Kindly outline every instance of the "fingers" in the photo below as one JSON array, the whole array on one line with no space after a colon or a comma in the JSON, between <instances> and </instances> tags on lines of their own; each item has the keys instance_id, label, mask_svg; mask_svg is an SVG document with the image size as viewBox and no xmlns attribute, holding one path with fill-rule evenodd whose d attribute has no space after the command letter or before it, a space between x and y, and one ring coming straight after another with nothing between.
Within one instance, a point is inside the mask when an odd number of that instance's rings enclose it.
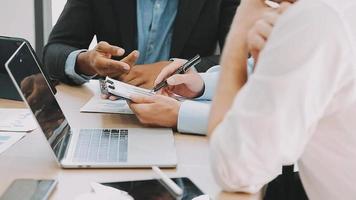
<instances>
[{"instance_id":1,"label":"fingers","mask_svg":"<svg viewBox=\"0 0 356 200\"><path fill-rule=\"evenodd\" d=\"M119 80L124 82L127 83L128 83L138 78L142 75L140 71L141 71L141 69L135 66L133 67L132 67L130 71L126 74L122 74L119 78ZM130 84L134 85L136 84L131 83Z\"/></svg>"},{"instance_id":2,"label":"fingers","mask_svg":"<svg viewBox=\"0 0 356 200\"><path fill-rule=\"evenodd\" d=\"M119 99L119 97L111 95L109 96L109 100L114 101L115 101Z\"/></svg>"},{"instance_id":3,"label":"fingers","mask_svg":"<svg viewBox=\"0 0 356 200\"><path fill-rule=\"evenodd\" d=\"M115 101L119 99L119 97L113 95L107 94L101 94L101 98L104 99L108 99L112 101Z\"/></svg>"},{"instance_id":4,"label":"fingers","mask_svg":"<svg viewBox=\"0 0 356 200\"><path fill-rule=\"evenodd\" d=\"M94 61L94 66L98 66L97 69L99 75L107 76L105 75L112 76L113 76L127 72L129 69L130 71L130 67L127 63L120 61L118 61L102 57L100 57Z\"/></svg>"},{"instance_id":5,"label":"fingers","mask_svg":"<svg viewBox=\"0 0 356 200\"><path fill-rule=\"evenodd\" d=\"M276 22L278 19L280 15L279 13L273 10L273 11L266 12L263 16L261 20L263 20L273 26Z\"/></svg>"},{"instance_id":6,"label":"fingers","mask_svg":"<svg viewBox=\"0 0 356 200\"><path fill-rule=\"evenodd\" d=\"M108 94L101 94L101 98L104 99L108 99L110 95Z\"/></svg>"},{"instance_id":7,"label":"fingers","mask_svg":"<svg viewBox=\"0 0 356 200\"><path fill-rule=\"evenodd\" d=\"M295 1L291 1L291 3L289 2L283 2L280 4L280 8L278 8L278 12L281 14L285 12L292 4L290 4L294 2Z\"/></svg>"},{"instance_id":8,"label":"fingers","mask_svg":"<svg viewBox=\"0 0 356 200\"><path fill-rule=\"evenodd\" d=\"M181 59L175 59L175 60L164 68L163 69L157 77L155 81L154 80L154 85L156 85L158 84L164 80L168 77L172 75L180 66L185 65L183 64L187 62L187 60Z\"/></svg>"},{"instance_id":9,"label":"fingers","mask_svg":"<svg viewBox=\"0 0 356 200\"><path fill-rule=\"evenodd\" d=\"M257 34L251 34L248 36L249 40L249 47L252 52L252 50L260 52L264 48L266 41L266 37L262 37L261 35Z\"/></svg>"},{"instance_id":10,"label":"fingers","mask_svg":"<svg viewBox=\"0 0 356 200\"><path fill-rule=\"evenodd\" d=\"M145 104L154 103L155 101L155 96L147 96L135 95L131 95L130 98L133 103L138 104Z\"/></svg>"},{"instance_id":11,"label":"fingers","mask_svg":"<svg viewBox=\"0 0 356 200\"><path fill-rule=\"evenodd\" d=\"M190 75L191 74L176 74L172 76L167 79L167 83L171 86L174 86L182 84L188 84L186 85L195 84L191 82L195 82L194 81Z\"/></svg>"},{"instance_id":12,"label":"fingers","mask_svg":"<svg viewBox=\"0 0 356 200\"><path fill-rule=\"evenodd\" d=\"M139 51L135 50L133 51L127 56L120 61L127 63L130 67L131 65L131 67L135 65L138 59L140 54L139 55Z\"/></svg>"},{"instance_id":13,"label":"fingers","mask_svg":"<svg viewBox=\"0 0 356 200\"><path fill-rule=\"evenodd\" d=\"M290 3L294 3L298 0L272 0L275 2L280 3L284 3L289 2Z\"/></svg>"},{"instance_id":14,"label":"fingers","mask_svg":"<svg viewBox=\"0 0 356 200\"><path fill-rule=\"evenodd\" d=\"M111 45L108 43L104 41L102 41L98 43L96 47L96 50L103 53L108 54L115 56L120 56L124 55L125 51L125 50L119 47Z\"/></svg>"},{"instance_id":15,"label":"fingers","mask_svg":"<svg viewBox=\"0 0 356 200\"><path fill-rule=\"evenodd\" d=\"M255 26L253 27L252 31L255 32L255 35L259 35L266 39L267 39L272 31L273 27L274 26L270 24L264 20L260 20L258 21L257 21Z\"/></svg>"},{"instance_id":16,"label":"fingers","mask_svg":"<svg viewBox=\"0 0 356 200\"><path fill-rule=\"evenodd\" d=\"M267 12L266 12L262 18L255 23L255 24L249 32L248 35L248 45L250 53L252 53L255 60L256 59L257 60L259 52L262 51L273 29L273 27L277 20L280 15L279 13L274 10L271 11Z\"/></svg>"}]
</instances>

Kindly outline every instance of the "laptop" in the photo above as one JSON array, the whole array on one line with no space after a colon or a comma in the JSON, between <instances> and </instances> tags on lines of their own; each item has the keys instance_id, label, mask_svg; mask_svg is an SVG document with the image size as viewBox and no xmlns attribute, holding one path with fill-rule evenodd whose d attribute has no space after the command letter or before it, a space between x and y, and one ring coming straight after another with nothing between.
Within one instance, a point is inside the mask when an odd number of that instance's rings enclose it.
<instances>
[{"instance_id":1,"label":"laptop","mask_svg":"<svg viewBox=\"0 0 356 200\"><path fill-rule=\"evenodd\" d=\"M54 94L36 59L28 44L24 42L11 57L5 65L8 72L12 80L23 99L31 110L55 156L61 167L66 168L148 168L154 165L168 168L177 166L177 159L173 133L171 129L151 128L131 128L109 129L89 129L84 127L81 129L71 127L56 99Z\"/></svg>"}]
</instances>

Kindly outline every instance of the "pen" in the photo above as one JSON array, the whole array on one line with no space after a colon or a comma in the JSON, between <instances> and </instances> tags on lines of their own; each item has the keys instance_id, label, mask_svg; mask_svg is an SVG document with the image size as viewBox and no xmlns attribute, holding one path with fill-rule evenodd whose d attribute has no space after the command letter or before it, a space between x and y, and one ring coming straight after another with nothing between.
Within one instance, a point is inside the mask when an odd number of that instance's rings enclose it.
<instances>
[{"instance_id":1,"label":"pen","mask_svg":"<svg viewBox=\"0 0 356 200\"><path fill-rule=\"evenodd\" d=\"M187 72L191 67L196 65L197 64L201 61L201 59L199 55L196 55L196 56L188 61L183 65L176 70L172 75L175 74L183 74ZM155 92L163 88L164 87L168 86L166 79L155 86L152 91Z\"/></svg>"},{"instance_id":2,"label":"pen","mask_svg":"<svg viewBox=\"0 0 356 200\"><path fill-rule=\"evenodd\" d=\"M182 196L183 194L183 190L174 182L165 174L156 166L152 166L152 170L157 174L162 182L177 196Z\"/></svg>"}]
</instances>

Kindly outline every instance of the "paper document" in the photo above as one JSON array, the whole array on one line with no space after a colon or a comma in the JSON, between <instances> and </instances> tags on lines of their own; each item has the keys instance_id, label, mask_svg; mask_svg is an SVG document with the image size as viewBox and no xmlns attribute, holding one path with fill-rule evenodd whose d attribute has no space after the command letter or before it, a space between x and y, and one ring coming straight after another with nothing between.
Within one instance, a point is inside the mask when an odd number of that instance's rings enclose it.
<instances>
[{"instance_id":1,"label":"paper document","mask_svg":"<svg viewBox=\"0 0 356 200\"><path fill-rule=\"evenodd\" d=\"M155 93L150 90L141 88L131 85L125 83L108 77L106 79L106 83L108 92L114 95L122 97L128 99L130 99L131 95L151 96L155 94Z\"/></svg>"},{"instance_id":2,"label":"paper document","mask_svg":"<svg viewBox=\"0 0 356 200\"><path fill-rule=\"evenodd\" d=\"M94 96L81 108L80 112L100 113L109 113L128 114L133 114L126 101L127 100L119 100L113 101L106 99L102 99L102 98L98 96Z\"/></svg>"},{"instance_id":3,"label":"paper document","mask_svg":"<svg viewBox=\"0 0 356 200\"><path fill-rule=\"evenodd\" d=\"M24 137L25 133L9 132L0 132L0 154L2 153L18 141L23 137Z\"/></svg>"},{"instance_id":4,"label":"paper document","mask_svg":"<svg viewBox=\"0 0 356 200\"><path fill-rule=\"evenodd\" d=\"M1 117L0 124L0 131L19 132L28 132L33 130L37 128L37 123L34 121L33 116L30 110L26 109L0 109L0 119Z\"/></svg>"}]
</instances>

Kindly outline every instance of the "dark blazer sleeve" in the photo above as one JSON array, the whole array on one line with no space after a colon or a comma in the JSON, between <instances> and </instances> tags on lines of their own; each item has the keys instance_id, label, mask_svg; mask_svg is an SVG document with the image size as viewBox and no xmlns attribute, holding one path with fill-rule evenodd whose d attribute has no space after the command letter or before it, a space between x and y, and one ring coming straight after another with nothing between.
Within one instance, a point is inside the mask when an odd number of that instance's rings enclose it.
<instances>
[{"instance_id":1,"label":"dark blazer sleeve","mask_svg":"<svg viewBox=\"0 0 356 200\"><path fill-rule=\"evenodd\" d=\"M240 3L240 0L222 0L220 10L219 28L218 32L218 36L220 51L221 53L224 46L225 40L228 33L229 32L232 21L236 12L236 10ZM215 55L211 56L202 58L202 60L196 67L198 71L199 72L204 72L206 71L213 66L218 65L220 61L220 55Z\"/></svg>"},{"instance_id":2,"label":"dark blazer sleeve","mask_svg":"<svg viewBox=\"0 0 356 200\"><path fill-rule=\"evenodd\" d=\"M94 36L92 17L92 8L90 0L68 0L64 9L58 21L54 27L50 35L48 43L45 47L43 54L44 64L52 79L59 80L66 83L73 84L75 83L65 75L65 63L70 53L76 50L83 49L87 49Z\"/></svg>"}]
</instances>

